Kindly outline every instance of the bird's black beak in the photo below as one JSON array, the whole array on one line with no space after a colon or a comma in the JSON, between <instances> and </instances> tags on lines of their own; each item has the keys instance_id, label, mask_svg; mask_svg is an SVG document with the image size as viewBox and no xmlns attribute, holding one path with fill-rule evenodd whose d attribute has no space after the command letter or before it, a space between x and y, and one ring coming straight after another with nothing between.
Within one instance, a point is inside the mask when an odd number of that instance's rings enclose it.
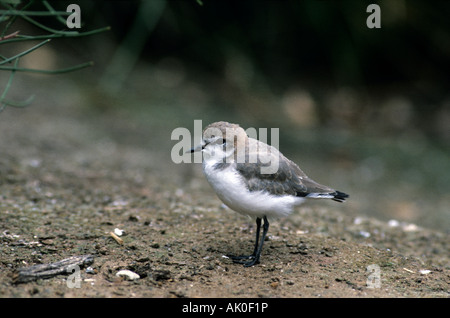
<instances>
[{"instance_id":1,"label":"bird's black beak","mask_svg":"<svg viewBox=\"0 0 450 318\"><path fill-rule=\"evenodd\" d=\"M196 146L196 147L191 148L190 150L186 151L186 153L191 153L199 151L202 151L204 149L205 145L203 142L201 144Z\"/></svg>"}]
</instances>

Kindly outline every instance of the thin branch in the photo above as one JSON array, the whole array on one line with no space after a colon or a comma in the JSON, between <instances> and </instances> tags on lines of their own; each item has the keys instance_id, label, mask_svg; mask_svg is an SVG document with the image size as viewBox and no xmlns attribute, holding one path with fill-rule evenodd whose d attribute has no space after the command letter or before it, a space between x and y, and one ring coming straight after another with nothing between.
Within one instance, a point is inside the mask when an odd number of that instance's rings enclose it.
<instances>
[{"instance_id":1,"label":"thin branch","mask_svg":"<svg viewBox=\"0 0 450 318\"><path fill-rule=\"evenodd\" d=\"M0 97L0 113L6 106L17 107L24 107L30 105L35 96L31 96L27 99L23 101L18 101L8 100L6 97L11 87L16 72L24 72L44 74L59 74L66 73L82 69L94 65L93 61L77 65L71 67L54 70L46 70L18 67L18 63L20 58L32 52L46 44L52 39L57 38L72 38L93 35L105 31L110 30L110 27L105 27L85 32L57 30L46 26L35 20L30 16L52 16L65 25L66 21L64 17L68 16L72 13L63 11L56 11L46 0L42 0L44 5L48 11L26 11L35 0L30 0L22 6L21 10L16 9L19 2L5 1L0 0L0 6L8 10L0 10L0 22L7 22L0 34L0 45L15 42L43 40L43 41L32 47L11 57L7 57L0 54L0 71L9 71L10 75L5 87ZM17 31L7 34L10 28L19 17L40 29L50 33L48 34L35 36L27 35L22 35ZM15 61L13 66L7 64Z\"/></svg>"},{"instance_id":2,"label":"thin branch","mask_svg":"<svg viewBox=\"0 0 450 318\"><path fill-rule=\"evenodd\" d=\"M35 50L41 47L51 41L52 40L48 39L31 48L16 55L6 59L1 62L0 61L0 65L3 65L17 58L19 58L30 53Z\"/></svg>"},{"instance_id":3,"label":"thin branch","mask_svg":"<svg viewBox=\"0 0 450 318\"><path fill-rule=\"evenodd\" d=\"M4 90L1 96L0 97L0 112L4 110L3 109L8 105L5 103L4 102L5 98L11 86L15 73L15 71L12 71L9 78ZM17 67L19 59L20 58L17 58L14 64L14 67Z\"/></svg>"},{"instance_id":4,"label":"thin branch","mask_svg":"<svg viewBox=\"0 0 450 318\"><path fill-rule=\"evenodd\" d=\"M66 73L82 69L93 65L95 64L91 61L89 62L77 65L67 68L55 70L43 70L26 68L22 68L6 66L0 66L0 70L9 71L28 72L32 73L51 74L59 74Z\"/></svg>"},{"instance_id":5,"label":"thin branch","mask_svg":"<svg viewBox=\"0 0 450 318\"><path fill-rule=\"evenodd\" d=\"M64 32L66 33L61 32L58 34L44 35L32 36L22 35L18 35L14 38L1 41L0 40L0 45L8 43L25 41L36 40L48 39L68 37L80 37L93 35L99 33L106 31L108 31L112 28L108 27L105 27L85 32L81 32L81 33L76 31L68 32Z\"/></svg>"},{"instance_id":6,"label":"thin branch","mask_svg":"<svg viewBox=\"0 0 450 318\"><path fill-rule=\"evenodd\" d=\"M9 21L5 27L4 28L1 35L3 37L6 33L9 28L10 28L17 18L17 16L14 16L10 19L9 19L10 17L5 14L4 14L0 17L5 18L5 22L8 18L9 20ZM15 10L13 6L11 6L4 2L0 2L2 5L8 7L9 10ZM23 6L22 10L24 10L30 6L33 2L33 0L32 0Z\"/></svg>"},{"instance_id":7,"label":"thin branch","mask_svg":"<svg viewBox=\"0 0 450 318\"><path fill-rule=\"evenodd\" d=\"M18 108L23 108L29 106L33 101L35 97L35 95L31 95L29 98L23 101L17 101L7 100L5 99L0 102L3 104L3 107L1 107L0 112L6 106Z\"/></svg>"},{"instance_id":8,"label":"thin branch","mask_svg":"<svg viewBox=\"0 0 450 318\"><path fill-rule=\"evenodd\" d=\"M26 21L48 32L56 34L65 33L72 33L69 31L59 31L46 26L40 23L29 17L31 15L36 12L38 16L39 15L44 14L48 16L54 16L54 14L47 12L28 11L20 10L16 10L12 7L11 6L6 4L6 7L10 10L0 10L0 13L4 16L19 16ZM67 15L67 12L63 13Z\"/></svg>"},{"instance_id":9,"label":"thin branch","mask_svg":"<svg viewBox=\"0 0 450 318\"><path fill-rule=\"evenodd\" d=\"M54 13L58 21L65 25L66 23L66 19L65 19L59 15L58 15L56 10L48 3L48 1L43 0L42 2L49 12ZM70 12L65 12L68 14L70 14Z\"/></svg>"},{"instance_id":10,"label":"thin branch","mask_svg":"<svg viewBox=\"0 0 450 318\"><path fill-rule=\"evenodd\" d=\"M71 14L70 12L62 11L54 11L54 10L50 12L46 11L31 11L11 10L0 10L0 14L6 15L9 16L22 16L20 17L27 16L56 16L67 15L67 16Z\"/></svg>"},{"instance_id":11,"label":"thin branch","mask_svg":"<svg viewBox=\"0 0 450 318\"><path fill-rule=\"evenodd\" d=\"M0 37L0 41L6 40L9 39L16 37L19 33L21 31L17 31L12 33L11 34Z\"/></svg>"}]
</instances>

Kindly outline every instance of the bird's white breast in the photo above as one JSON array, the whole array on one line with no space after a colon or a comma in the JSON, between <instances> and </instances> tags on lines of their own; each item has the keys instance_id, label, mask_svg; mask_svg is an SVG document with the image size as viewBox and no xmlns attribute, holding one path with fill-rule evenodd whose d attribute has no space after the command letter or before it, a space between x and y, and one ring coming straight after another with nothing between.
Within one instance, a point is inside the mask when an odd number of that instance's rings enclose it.
<instances>
[{"instance_id":1,"label":"bird's white breast","mask_svg":"<svg viewBox=\"0 0 450 318\"><path fill-rule=\"evenodd\" d=\"M243 178L235 168L235 164L233 163L222 169L217 169L213 166L218 162L214 160L203 160L203 170L208 181L213 188L220 199L230 208L242 214L257 217L261 217L266 216L270 218L276 218L289 215L292 211L294 206L299 204L305 200L303 198L287 195L276 196L263 191L256 191L250 192L247 188Z\"/></svg>"}]
</instances>

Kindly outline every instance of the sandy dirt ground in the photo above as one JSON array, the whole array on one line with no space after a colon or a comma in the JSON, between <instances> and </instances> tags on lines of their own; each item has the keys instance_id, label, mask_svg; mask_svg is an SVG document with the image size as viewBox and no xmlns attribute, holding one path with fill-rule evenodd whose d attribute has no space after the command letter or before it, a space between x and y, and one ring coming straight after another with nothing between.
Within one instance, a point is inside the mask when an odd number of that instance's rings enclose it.
<instances>
[{"instance_id":1,"label":"sandy dirt ground","mask_svg":"<svg viewBox=\"0 0 450 318\"><path fill-rule=\"evenodd\" d=\"M167 135L165 141L151 139L155 128L139 125L122 113L113 111L103 114L80 107L80 97L60 92L47 98L47 103L37 103L23 110L7 108L0 117L0 297L314 297L449 297L449 237L447 233L402 222L395 224L369 217L345 214L346 205L333 202L316 202L299 207L291 217L272 222L259 265L249 268L234 263L223 255L247 253L252 250L255 231L254 221L225 208L211 190L201 172L200 165L173 165L168 154L173 144ZM18 269L40 264L46 264L81 255L92 255L94 262L80 267L80 271L64 273L51 278L21 283L17 279ZM139 279L131 280L115 275L122 270L129 270L139 275ZM116 228L124 231L121 244L109 235Z\"/></svg>"}]
</instances>

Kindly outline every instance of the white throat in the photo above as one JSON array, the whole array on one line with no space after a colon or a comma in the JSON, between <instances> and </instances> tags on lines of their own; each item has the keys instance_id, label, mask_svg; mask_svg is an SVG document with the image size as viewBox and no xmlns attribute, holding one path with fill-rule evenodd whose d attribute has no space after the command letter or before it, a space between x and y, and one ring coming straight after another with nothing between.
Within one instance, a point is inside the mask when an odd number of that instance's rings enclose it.
<instances>
[{"instance_id":1,"label":"white throat","mask_svg":"<svg viewBox=\"0 0 450 318\"><path fill-rule=\"evenodd\" d=\"M223 145L221 144L208 144L203 150L203 161L205 161L209 163L207 164L224 163L230 163L234 162L234 148L225 146L225 150Z\"/></svg>"}]
</instances>

